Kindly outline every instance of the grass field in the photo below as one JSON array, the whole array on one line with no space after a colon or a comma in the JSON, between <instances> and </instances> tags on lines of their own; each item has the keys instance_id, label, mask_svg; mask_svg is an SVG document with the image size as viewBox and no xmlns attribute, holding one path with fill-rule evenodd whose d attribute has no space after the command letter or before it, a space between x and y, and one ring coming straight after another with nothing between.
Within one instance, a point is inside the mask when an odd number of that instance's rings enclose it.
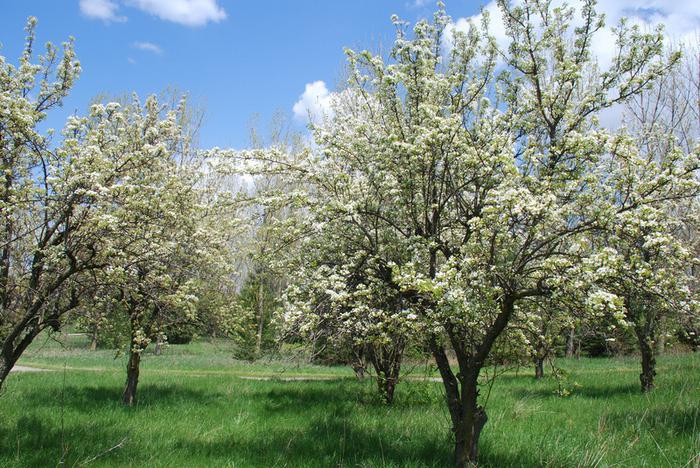
<instances>
[{"instance_id":1,"label":"grass field","mask_svg":"<svg viewBox=\"0 0 700 468\"><path fill-rule=\"evenodd\" d=\"M452 457L449 421L439 383L418 380L420 371L398 386L395 404L390 408L379 403L372 380L357 382L349 369L270 362L251 364L233 360L226 342L201 342L168 348L162 356L146 355L142 367L138 407L128 409L120 405L125 359L109 351L89 352L80 337L70 337L64 346L47 339L35 344L19 364L54 370L50 372L11 374L0 398L0 466L183 466L278 467L389 466L393 467L448 466ZM638 392L638 365L635 359L584 359L558 362L567 371L571 397L556 396L557 382L550 378L535 382L529 369L499 377L488 400L489 420L482 436L481 466L634 466L663 467L700 466L700 354L660 357L658 389L649 396ZM285 381L280 379L297 376L331 380ZM251 380L240 377L264 377L273 380Z\"/></svg>"}]
</instances>

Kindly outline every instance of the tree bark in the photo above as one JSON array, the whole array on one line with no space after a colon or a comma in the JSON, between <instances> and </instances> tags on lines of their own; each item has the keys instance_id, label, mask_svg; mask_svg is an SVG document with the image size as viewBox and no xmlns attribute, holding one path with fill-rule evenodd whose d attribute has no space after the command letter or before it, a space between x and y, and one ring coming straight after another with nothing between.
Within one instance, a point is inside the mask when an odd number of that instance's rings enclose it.
<instances>
[{"instance_id":1,"label":"tree bark","mask_svg":"<svg viewBox=\"0 0 700 468\"><path fill-rule=\"evenodd\" d=\"M544 357L538 356L536 356L534 360L535 364L535 378L538 380L543 378L544 376L544 361L545 361Z\"/></svg>"},{"instance_id":2,"label":"tree bark","mask_svg":"<svg viewBox=\"0 0 700 468\"><path fill-rule=\"evenodd\" d=\"M141 352L135 352L132 347L130 351L130 355L127 367L127 378L122 400L124 405L128 406L132 406L137 403L137 399L136 395L138 383Z\"/></svg>"},{"instance_id":3,"label":"tree bark","mask_svg":"<svg viewBox=\"0 0 700 468\"><path fill-rule=\"evenodd\" d=\"M464 374L460 373L459 379L454 375L443 346L431 340L431 348L439 370L441 374L446 394L447 405L450 413L452 424L452 429L455 438L454 445L454 467L459 468L465 468L476 464L478 457L478 446L480 435L488 419L484 408L478 405L478 397L479 393L478 384L479 369L470 369Z\"/></svg>"},{"instance_id":4,"label":"tree bark","mask_svg":"<svg viewBox=\"0 0 700 468\"><path fill-rule=\"evenodd\" d=\"M571 359L574 355L575 349L575 328L571 326L567 340L566 353L566 357Z\"/></svg>"},{"instance_id":5,"label":"tree bark","mask_svg":"<svg viewBox=\"0 0 700 468\"><path fill-rule=\"evenodd\" d=\"M645 336L638 332L638 338L641 354L641 359L642 371L640 375L641 391L644 393L648 392L654 389L654 380L656 373L655 369L656 363L653 342L650 336Z\"/></svg>"},{"instance_id":6,"label":"tree bark","mask_svg":"<svg viewBox=\"0 0 700 468\"><path fill-rule=\"evenodd\" d=\"M357 379L362 380L366 377L367 369L367 364L365 360L363 347L353 347L353 359L351 365Z\"/></svg>"},{"instance_id":7,"label":"tree bark","mask_svg":"<svg viewBox=\"0 0 700 468\"><path fill-rule=\"evenodd\" d=\"M262 346L262 338L264 327L264 284L261 276L259 279L258 296L258 319L256 339L256 358L261 356Z\"/></svg>"},{"instance_id":8,"label":"tree bark","mask_svg":"<svg viewBox=\"0 0 700 468\"><path fill-rule=\"evenodd\" d=\"M660 355L664 354L665 349L666 345L666 328L665 323L666 321L664 316L661 316L658 321L658 325L656 334L657 336L655 350L656 355Z\"/></svg>"},{"instance_id":9,"label":"tree bark","mask_svg":"<svg viewBox=\"0 0 700 468\"><path fill-rule=\"evenodd\" d=\"M95 351L97 348L98 330L97 326L95 326L92 331L91 336L91 342L89 347L90 351Z\"/></svg>"},{"instance_id":10,"label":"tree bark","mask_svg":"<svg viewBox=\"0 0 700 468\"><path fill-rule=\"evenodd\" d=\"M475 465L478 459L478 446L480 435L488 419L484 408L478 405L477 400L479 392L478 390L477 379L467 375L467 379L462 379L462 397L461 414L458 413L459 421L455 426L455 465L460 468Z\"/></svg>"},{"instance_id":11,"label":"tree bark","mask_svg":"<svg viewBox=\"0 0 700 468\"><path fill-rule=\"evenodd\" d=\"M364 380L366 374L366 370L365 366L361 363L354 363L352 366L354 372L357 379L360 380Z\"/></svg>"},{"instance_id":12,"label":"tree bark","mask_svg":"<svg viewBox=\"0 0 700 468\"><path fill-rule=\"evenodd\" d=\"M377 383L379 392L385 403L389 405L393 403L394 395L399 376L404 347L402 340L398 339L392 345L382 346L378 348L374 346L368 346L368 354L376 373Z\"/></svg>"},{"instance_id":13,"label":"tree bark","mask_svg":"<svg viewBox=\"0 0 700 468\"><path fill-rule=\"evenodd\" d=\"M4 383L10 371L13 366L6 362L4 358L0 355L0 391L1 391Z\"/></svg>"},{"instance_id":14,"label":"tree bark","mask_svg":"<svg viewBox=\"0 0 700 468\"><path fill-rule=\"evenodd\" d=\"M35 337L42 331L34 326L27 331L24 324L18 324L12 332L5 339L0 350L0 391L4 384L9 373L23 353L31 343Z\"/></svg>"}]
</instances>

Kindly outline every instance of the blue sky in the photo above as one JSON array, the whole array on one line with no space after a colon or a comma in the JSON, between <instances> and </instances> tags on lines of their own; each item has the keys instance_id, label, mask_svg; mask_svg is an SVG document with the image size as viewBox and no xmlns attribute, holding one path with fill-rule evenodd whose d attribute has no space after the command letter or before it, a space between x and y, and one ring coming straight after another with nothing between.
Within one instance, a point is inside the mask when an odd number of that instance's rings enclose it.
<instances>
[{"instance_id":1,"label":"blue sky","mask_svg":"<svg viewBox=\"0 0 700 468\"><path fill-rule=\"evenodd\" d=\"M389 17L394 12L410 20L432 13L432 1L420 6L401 0L275 0L259 1L223 0L193 0L191 10L168 12L170 6L190 0L83 0L82 11L79 0L11 0L4 5L0 21L2 49L0 53L15 64L23 44L25 19L32 14L39 19L38 32L39 44L50 40L58 44L72 34L76 39L76 50L83 67L83 73L65 105L49 123L59 128L66 115L73 112L84 113L91 98L98 94L121 95L134 91L141 95L159 92L170 85L189 93L205 107L206 115L201 137L201 146L244 147L248 142L248 125L252 115L258 113L263 125L277 109L293 115L292 108L308 84L321 80L331 89L337 83L344 59L343 46L363 48L390 43L394 34ZM462 15L472 14L479 9L473 1L452 1L453 10ZM296 118L297 123L303 126L303 118Z\"/></svg>"},{"instance_id":2,"label":"blue sky","mask_svg":"<svg viewBox=\"0 0 700 468\"><path fill-rule=\"evenodd\" d=\"M160 92L171 85L187 92L204 107L206 115L200 141L202 148L215 146L241 148L248 144L249 121L257 113L262 127L278 109L287 112L301 129L309 111L318 111L338 82L344 60L343 47L376 49L380 43L388 47L394 39L390 16L394 13L411 22L432 14L434 0L40 0L5 0L0 17L0 53L15 64L23 44L25 19L32 14L39 19L38 34L39 44L50 40L58 44L71 35L76 38L76 49L84 71L62 110L55 112L48 123L58 129L70 112L85 113L90 100L98 94L117 96L135 92L142 96ZM674 38L700 37L700 9L693 1L659 0L599 0L599 7L613 24L623 15L649 26L663 21ZM478 14L483 2L492 15L495 34L500 43L506 41L494 0L447 0L447 8L456 28L466 27L468 19ZM610 37L602 34L595 51L603 61L610 52Z\"/></svg>"}]
</instances>

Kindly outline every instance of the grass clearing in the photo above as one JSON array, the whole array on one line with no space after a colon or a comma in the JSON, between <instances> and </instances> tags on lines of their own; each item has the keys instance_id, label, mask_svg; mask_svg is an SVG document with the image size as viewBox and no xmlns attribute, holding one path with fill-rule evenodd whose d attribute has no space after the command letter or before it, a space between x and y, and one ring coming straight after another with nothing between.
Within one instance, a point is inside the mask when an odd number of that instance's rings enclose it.
<instances>
[{"instance_id":1,"label":"grass clearing","mask_svg":"<svg viewBox=\"0 0 700 468\"><path fill-rule=\"evenodd\" d=\"M51 369L55 372L15 373L9 378L0 400L0 466L119 466L325 467L330 466L438 467L450 465L452 448L448 414L444 406L441 383L411 380L400 383L393 407L383 406L376 394L373 380L355 381L351 369L292 364L278 361L251 364L233 360L226 342L206 341L167 348L162 356L146 355L142 366L138 406L128 409L120 404L126 358L109 351L90 352L84 348L83 337L69 337L67 346L43 339L28 351L21 365ZM700 355L663 356L659 363L658 389L650 395L639 394L637 361L633 358L562 360L573 394L567 398L556 397L557 382L549 378L535 382L529 369L501 376L494 386L487 409L490 418L482 436L481 466L698 466L700 462ZM281 381L281 377L331 377L335 380ZM247 380L251 376L268 376L274 380Z\"/></svg>"}]
</instances>

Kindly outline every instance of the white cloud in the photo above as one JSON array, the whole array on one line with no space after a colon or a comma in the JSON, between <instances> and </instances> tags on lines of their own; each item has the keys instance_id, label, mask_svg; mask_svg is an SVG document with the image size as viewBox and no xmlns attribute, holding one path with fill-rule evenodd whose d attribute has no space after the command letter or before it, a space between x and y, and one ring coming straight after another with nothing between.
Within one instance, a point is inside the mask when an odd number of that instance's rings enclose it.
<instances>
[{"instance_id":1,"label":"white cloud","mask_svg":"<svg viewBox=\"0 0 700 468\"><path fill-rule=\"evenodd\" d=\"M173 22L187 26L202 26L210 22L218 22L226 19L227 15L224 9L218 5L218 0L126 0L126 3L152 15L164 20Z\"/></svg>"},{"instance_id":2,"label":"white cloud","mask_svg":"<svg viewBox=\"0 0 700 468\"><path fill-rule=\"evenodd\" d=\"M205 25L210 22L218 22L226 19L227 15L224 9L218 4L218 0L79 0L80 10L85 16L96 19L100 19L107 22L117 22L126 21L127 17L116 14L121 5L135 8L164 20L192 27Z\"/></svg>"},{"instance_id":3,"label":"white cloud","mask_svg":"<svg viewBox=\"0 0 700 468\"><path fill-rule=\"evenodd\" d=\"M86 16L91 18L100 19L107 22L113 21L114 22L121 22L126 20L126 17L118 15L117 12L119 6L114 0L80 0L79 5L80 11Z\"/></svg>"},{"instance_id":4,"label":"white cloud","mask_svg":"<svg viewBox=\"0 0 700 468\"><path fill-rule=\"evenodd\" d=\"M305 90L300 96L298 100L293 107L293 112L295 117L302 120L309 119L313 122L317 122L326 117L332 116L332 109L334 94L329 91L324 81L319 80L305 85Z\"/></svg>"},{"instance_id":5,"label":"white cloud","mask_svg":"<svg viewBox=\"0 0 700 468\"><path fill-rule=\"evenodd\" d=\"M508 45L508 35L507 37L503 16L500 9L495 1L492 1L482 8L487 13L489 20L489 30L496 40L500 48L505 49ZM461 17L447 25L445 39L445 45L449 47L452 42L452 38L454 31L458 31L466 33L471 25L479 27L483 19L483 12L469 17Z\"/></svg>"},{"instance_id":6,"label":"white cloud","mask_svg":"<svg viewBox=\"0 0 700 468\"><path fill-rule=\"evenodd\" d=\"M162 48L156 44L149 42L144 42L138 41L131 44L136 48L144 51L151 52L157 54L162 54L163 52Z\"/></svg>"}]
</instances>

